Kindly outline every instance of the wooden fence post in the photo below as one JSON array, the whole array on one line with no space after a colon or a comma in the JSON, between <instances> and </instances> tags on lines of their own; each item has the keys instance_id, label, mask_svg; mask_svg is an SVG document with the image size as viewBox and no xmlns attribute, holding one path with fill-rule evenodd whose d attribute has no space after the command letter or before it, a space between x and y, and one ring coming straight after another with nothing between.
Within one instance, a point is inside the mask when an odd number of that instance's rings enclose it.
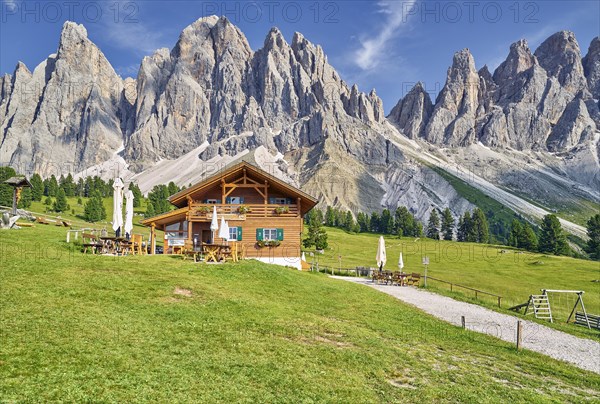
<instances>
[{"instance_id":1,"label":"wooden fence post","mask_svg":"<svg viewBox=\"0 0 600 404\"><path fill-rule=\"evenodd\" d=\"M466 323L465 316L461 316L461 320L462 328L465 329L466 327Z\"/></svg>"},{"instance_id":2,"label":"wooden fence post","mask_svg":"<svg viewBox=\"0 0 600 404\"><path fill-rule=\"evenodd\" d=\"M522 341L521 342L522 334L522 325L521 320L518 320L517 323L517 335L516 346L518 351L521 347Z\"/></svg>"}]
</instances>

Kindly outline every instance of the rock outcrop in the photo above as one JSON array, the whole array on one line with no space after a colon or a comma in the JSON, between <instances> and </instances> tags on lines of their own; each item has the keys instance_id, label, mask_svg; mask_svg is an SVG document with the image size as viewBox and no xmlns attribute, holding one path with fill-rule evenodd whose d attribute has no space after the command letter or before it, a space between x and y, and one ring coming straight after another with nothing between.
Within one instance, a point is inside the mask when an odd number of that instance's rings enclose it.
<instances>
[{"instance_id":1,"label":"rock outcrop","mask_svg":"<svg viewBox=\"0 0 600 404\"><path fill-rule=\"evenodd\" d=\"M9 97L2 96L0 119L0 131L2 138L0 145L0 161L13 165L25 172L35 171L45 174L61 166L68 170L77 171L110 158L123 142L121 130L122 113L123 82L101 52L87 37L84 26L66 22L62 31L57 54L53 55L36 67L32 74L22 62L18 64L12 76ZM4 83L3 95L8 92Z\"/></svg>"},{"instance_id":2,"label":"rock outcrop","mask_svg":"<svg viewBox=\"0 0 600 404\"><path fill-rule=\"evenodd\" d=\"M426 102L420 103L413 101L415 95L411 94L400 101L388 117L406 136L421 138L433 144L446 147L466 146L480 142L489 147L539 151L566 152L587 144L593 148L594 134L600 124L598 105L593 99L600 91L600 42L597 37L592 41L587 56L582 60L580 49L573 32L561 31L549 37L532 54L525 39L511 45L507 58L491 75L486 66L476 72L474 58L467 49L456 53L451 67L448 71L446 82L433 107L433 113ZM407 111L410 104L410 118L401 114Z\"/></svg>"}]
</instances>

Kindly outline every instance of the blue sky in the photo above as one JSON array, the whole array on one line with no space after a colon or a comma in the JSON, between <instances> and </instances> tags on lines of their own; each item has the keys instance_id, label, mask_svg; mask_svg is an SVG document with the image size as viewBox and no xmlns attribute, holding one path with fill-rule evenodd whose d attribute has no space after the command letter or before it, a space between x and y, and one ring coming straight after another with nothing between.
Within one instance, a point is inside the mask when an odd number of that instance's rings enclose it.
<instances>
[{"instance_id":1,"label":"blue sky","mask_svg":"<svg viewBox=\"0 0 600 404\"><path fill-rule=\"evenodd\" d=\"M493 70L506 56L511 43L522 38L527 39L533 51L547 36L564 29L575 32L584 55L591 40L600 33L600 1L315 1L267 1L263 2L185 1L37 1L0 0L0 73L11 72L19 59L32 69L50 54L56 52L61 26L66 19L85 24L90 39L98 45L118 72L124 77L136 75L141 58L159 47L172 48L183 28L202 16L214 14L225 15L244 32L254 50L260 48L269 29L278 26L289 42L295 30L323 48L331 63L349 84L357 83L361 91L369 91L374 87L383 100L386 113L419 79L434 97L443 86L447 69L451 63L454 52L469 47L479 68L486 64Z\"/></svg>"}]
</instances>

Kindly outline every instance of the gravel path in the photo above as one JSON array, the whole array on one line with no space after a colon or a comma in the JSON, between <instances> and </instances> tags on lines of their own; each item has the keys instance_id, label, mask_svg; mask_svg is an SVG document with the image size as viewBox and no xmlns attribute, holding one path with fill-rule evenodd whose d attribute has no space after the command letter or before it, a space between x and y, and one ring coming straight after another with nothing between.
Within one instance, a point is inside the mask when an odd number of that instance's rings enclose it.
<instances>
[{"instance_id":1,"label":"gravel path","mask_svg":"<svg viewBox=\"0 0 600 404\"><path fill-rule=\"evenodd\" d=\"M451 298L411 287L404 287L373 284L370 280L335 276L333 278L366 285L412 305L438 318L455 325L461 325L461 316L465 316L466 328L493 336L512 343L516 342L516 330L517 320L522 319L522 346L527 349L538 352L556 359L566 361L580 368L600 374L600 343L592 340L581 338L529 321L513 316L496 312L477 305L458 301Z\"/></svg>"}]
</instances>

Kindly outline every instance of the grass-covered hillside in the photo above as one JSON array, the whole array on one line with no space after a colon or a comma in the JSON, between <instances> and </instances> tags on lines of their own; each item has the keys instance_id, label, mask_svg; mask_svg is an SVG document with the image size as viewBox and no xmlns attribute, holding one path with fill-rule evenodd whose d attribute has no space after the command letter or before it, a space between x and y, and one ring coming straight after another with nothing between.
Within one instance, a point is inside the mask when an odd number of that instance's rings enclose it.
<instances>
[{"instance_id":1,"label":"grass-covered hillside","mask_svg":"<svg viewBox=\"0 0 600 404\"><path fill-rule=\"evenodd\" d=\"M64 243L64 227L39 226L0 233L0 333L0 396L4 402L148 402L493 402L579 402L591 398L600 399L600 377L529 351L516 352L513 345L446 324L371 288L331 279L321 274L294 271L248 261L233 265L203 265L168 256L86 257Z\"/></svg>"},{"instance_id":2,"label":"grass-covered hillside","mask_svg":"<svg viewBox=\"0 0 600 404\"><path fill-rule=\"evenodd\" d=\"M600 315L600 262L526 252L503 246L494 246L472 243L461 243L450 241L436 241L425 238L399 238L392 236L386 236L387 256L386 270L398 270L399 253L403 252L404 271L423 273L422 256L429 256L428 275L442 280L483 290L503 297L502 307L507 308L527 301L530 294L540 294L542 289L550 289L585 290L584 299L587 312ZM340 255L342 268L353 268L357 266L376 267L375 260L379 235L366 233L350 234L342 230L326 227L330 247L322 254L316 254L316 257L307 256L307 260L312 262L318 260L320 265L336 268L340 266ZM552 309L560 329L581 335L599 338L599 331L589 331L585 328L572 325L560 327L566 320L576 300L576 294L551 295ZM449 285L431 281L428 286L439 292L449 292ZM474 298L474 293L460 288L453 288L455 297ZM492 309L497 299L480 295L478 303L488 304Z\"/></svg>"}]
</instances>

